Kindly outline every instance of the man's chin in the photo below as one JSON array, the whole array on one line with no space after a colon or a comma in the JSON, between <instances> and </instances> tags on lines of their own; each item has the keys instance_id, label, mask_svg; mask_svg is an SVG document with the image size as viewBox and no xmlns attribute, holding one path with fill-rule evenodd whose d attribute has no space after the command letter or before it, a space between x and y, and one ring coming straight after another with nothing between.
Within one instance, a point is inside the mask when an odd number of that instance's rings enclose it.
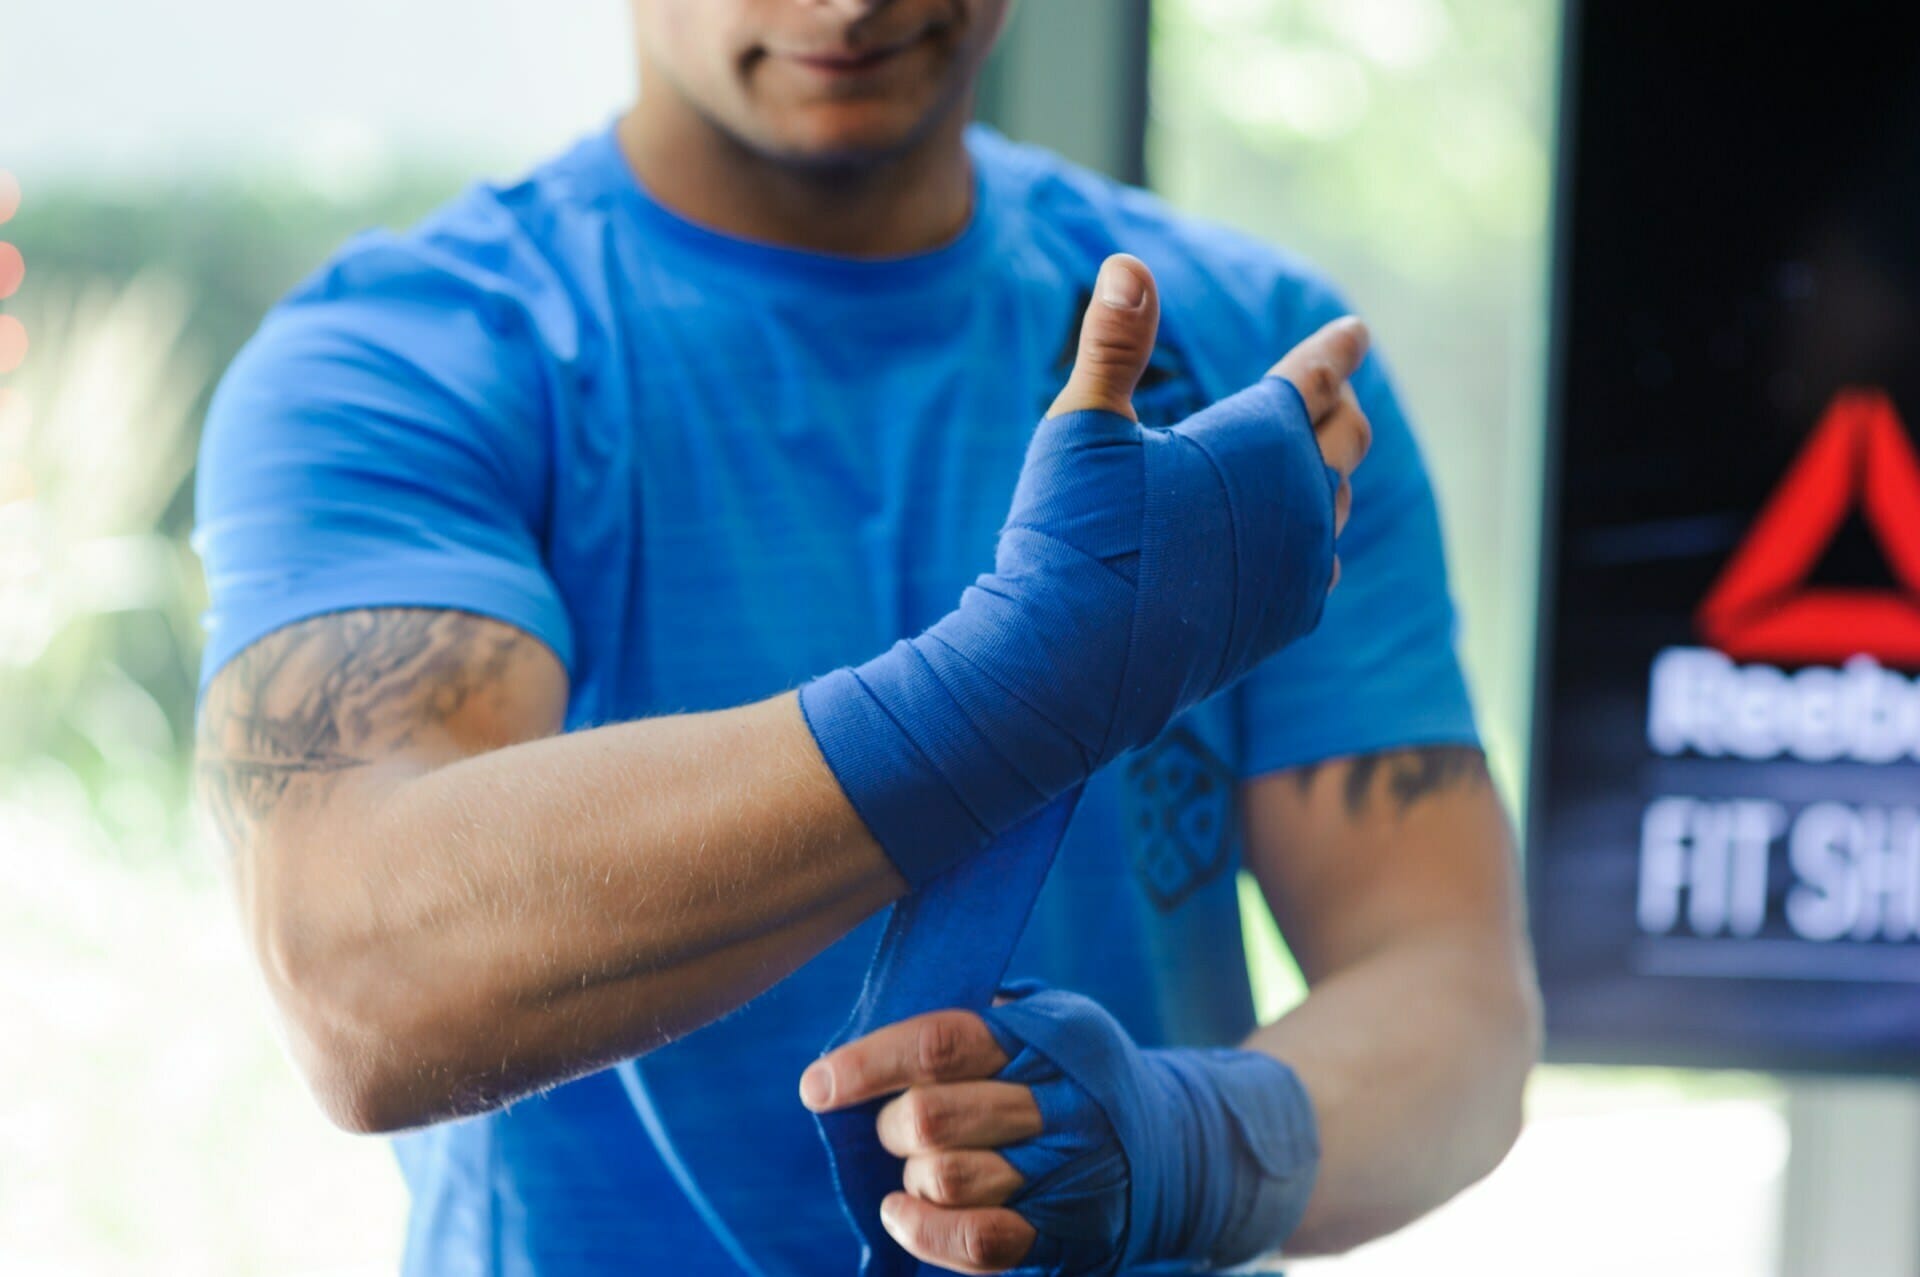
<instances>
[{"instance_id":1,"label":"man's chin","mask_svg":"<svg viewBox=\"0 0 1920 1277\"><path fill-rule=\"evenodd\" d=\"M784 113L777 121L771 148L788 161L805 166L834 167L857 167L893 158L925 135L928 122L925 109L910 109L894 103L847 101L816 104Z\"/></svg>"}]
</instances>

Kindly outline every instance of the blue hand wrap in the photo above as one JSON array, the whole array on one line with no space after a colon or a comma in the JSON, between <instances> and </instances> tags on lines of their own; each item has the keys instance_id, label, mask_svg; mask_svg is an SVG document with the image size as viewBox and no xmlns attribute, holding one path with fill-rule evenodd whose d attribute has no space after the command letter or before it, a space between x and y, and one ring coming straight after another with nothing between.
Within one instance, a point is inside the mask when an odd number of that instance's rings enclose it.
<instances>
[{"instance_id":1,"label":"blue hand wrap","mask_svg":"<svg viewBox=\"0 0 1920 1277\"><path fill-rule=\"evenodd\" d=\"M801 688L800 705L825 758L862 819L911 885L920 887L1127 750L1147 744L1175 715L1238 679L1266 656L1317 624L1331 577L1336 473L1324 465L1303 400L1291 383L1270 376L1167 430L1144 427L1116 413L1085 410L1044 421L1031 441L991 572L966 589L955 612L859 667L837 670Z\"/></svg>"},{"instance_id":2,"label":"blue hand wrap","mask_svg":"<svg viewBox=\"0 0 1920 1277\"><path fill-rule=\"evenodd\" d=\"M1085 997L1029 984L1010 989L1019 998L981 1014L1011 1059L997 1077L1031 1087L1044 1123L1040 1137L999 1150L1026 1182L1008 1204L1034 1225L1039 1236L1020 1268L1055 1275L1108 1274L1150 1263L1184 1260L1215 1267L1243 1263L1279 1246L1299 1223L1313 1186L1319 1163L1317 1123L1309 1098L1293 1070L1269 1055L1237 1048L1140 1050L1107 1012Z\"/></svg>"}]
</instances>

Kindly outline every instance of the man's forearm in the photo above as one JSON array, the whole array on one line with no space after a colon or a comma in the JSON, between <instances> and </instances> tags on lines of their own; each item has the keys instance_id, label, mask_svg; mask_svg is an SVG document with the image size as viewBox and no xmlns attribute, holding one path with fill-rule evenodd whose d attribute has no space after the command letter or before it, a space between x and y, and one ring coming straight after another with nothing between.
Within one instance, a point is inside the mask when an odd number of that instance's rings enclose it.
<instances>
[{"instance_id":1,"label":"man's forearm","mask_svg":"<svg viewBox=\"0 0 1920 1277\"><path fill-rule=\"evenodd\" d=\"M724 712L661 718L556 736L557 715L511 702L559 674L544 648L472 616L393 612L291 627L241 658L211 686L202 715L200 767L204 797L235 857L235 889L297 1056L332 1115L347 1127L384 1130L478 1110L658 1045L744 1004L904 890L819 755L792 695ZM432 695L402 708L405 688L432 675ZM312 664L340 672L323 683L304 674ZM563 704L563 682L544 700Z\"/></svg>"},{"instance_id":2,"label":"man's forearm","mask_svg":"<svg viewBox=\"0 0 1920 1277\"><path fill-rule=\"evenodd\" d=\"M346 920L333 959L355 968L374 1028L391 1031L395 1065L419 1084L394 1116L403 1124L460 1108L490 1107L517 1093L658 1046L743 1005L900 893L901 883L845 802L789 696L743 709L628 724L534 742L470 758L396 786L343 828L379 852L386 890L366 893L359 936ZM473 1093L445 1095L439 1080L459 1073L474 1079ZM327 873L325 855L297 856L309 872ZM327 890L350 896L352 884L337 877Z\"/></svg>"},{"instance_id":3,"label":"man's forearm","mask_svg":"<svg viewBox=\"0 0 1920 1277\"><path fill-rule=\"evenodd\" d=\"M1507 1153L1520 1130L1523 1084L1538 1054L1537 1005L1526 965L1496 935L1442 933L1397 943L1321 981L1297 1008L1251 1036L1244 1045L1272 1054L1295 1069L1313 1100L1323 1150L1317 1183L1305 1214L1285 1249L1292 1255L1336 1254L1399 1228L1487 1174Z\"/></svg>"}]
</instances>

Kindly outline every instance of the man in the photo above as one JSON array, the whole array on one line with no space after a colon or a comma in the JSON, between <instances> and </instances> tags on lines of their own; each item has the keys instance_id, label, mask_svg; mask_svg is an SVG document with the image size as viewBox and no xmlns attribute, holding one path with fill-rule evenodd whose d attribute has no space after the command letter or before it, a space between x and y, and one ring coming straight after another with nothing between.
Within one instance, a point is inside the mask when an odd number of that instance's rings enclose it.
<instances>
[{"instance_id":1,"label":"man","mask_svg":"<svg viewBox=\"0 0 1920 1277\"><path fill-rule=\"evenodd\" d=\"M1398 1227L1488 1172L1514 1140L1539 1023L1507 825L1487 779L1455 657L1436 518L1418 453L1364 332L1320 282L1271 251L968 124L975 80L1009 0L633 0L642 93L618 124L509 187L476 187L411 232L360 237L274 311L219 388L203 444L197 537L213 596L201 718L202 792L233 852L237 899L296 1056L329 1115L350 1130L395 1132L413 1194L409 1273L851 1273L861 1254L813 1120L883 1100L874 1134L902 1163L881 1211L887 1236L927 1263L977 1273L1031 1262L1059 1272L1339 1251ZM892 1023L815 1061L856 1000L886 904L948 881L1086 786L1010 971L1052 987ZM1256 1030L1242 957L1234 870L1245 856L1312 987L1301 1007Z\"/></svg>"}]
</instances>

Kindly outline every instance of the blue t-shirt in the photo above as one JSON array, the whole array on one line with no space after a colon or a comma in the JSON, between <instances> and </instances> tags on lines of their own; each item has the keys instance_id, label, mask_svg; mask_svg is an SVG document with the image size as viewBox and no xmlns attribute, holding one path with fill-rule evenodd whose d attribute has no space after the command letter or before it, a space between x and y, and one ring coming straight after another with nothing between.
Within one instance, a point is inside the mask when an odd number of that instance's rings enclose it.
<instances>
[{"instance_id":1,"label":"blue t-shirt","mask_svg":"<svg viewBox=\"0 0 1920 1277\"><path fill-rule=\"evenodd\" d=\"M862 261L750 243L691 224L648 197L605 130L511 185L477 185L409 232L360 235L274 309L219 386L201 448L196 539L212 595L203 678L276 627L334 609L405 605L462 609L507 621L551 646L571 676L568 727L750 703L876 653L953 609L964 585L989 565L1029 435L1070 369L1079 319L1104 256L1130 250L1155 270L1164 304L1160 345L1135 402L1145 422L1170 423L1257 378L1295 342L1345 308L1324 282L1272 249L977 127L969 133L978 191L970 224L950 245L908 258ZM1235 887L1237 778L1334 756L1474 738L1431 492L1415 443L1377 357L1356 378L1376 434L1341 545L1343 577L1316 632L1091 781L1010 971L1093 996L1143 1044L1233 1043L1254 1025ZM664 1113L614 1068L486 1114L395 1139L414 1198L406 1269L436 1277L742 1272L741 1254L766 1277L853 1272L855 1244L835 1201L822 1144L796 1097L797 1078L850 1009L881 922L875 918L742 1010L661 1050L711 1085ZM677 1147L718 1140L739 1153L724 1183L683 1183Z\"/></svg>"}]
</instances>

